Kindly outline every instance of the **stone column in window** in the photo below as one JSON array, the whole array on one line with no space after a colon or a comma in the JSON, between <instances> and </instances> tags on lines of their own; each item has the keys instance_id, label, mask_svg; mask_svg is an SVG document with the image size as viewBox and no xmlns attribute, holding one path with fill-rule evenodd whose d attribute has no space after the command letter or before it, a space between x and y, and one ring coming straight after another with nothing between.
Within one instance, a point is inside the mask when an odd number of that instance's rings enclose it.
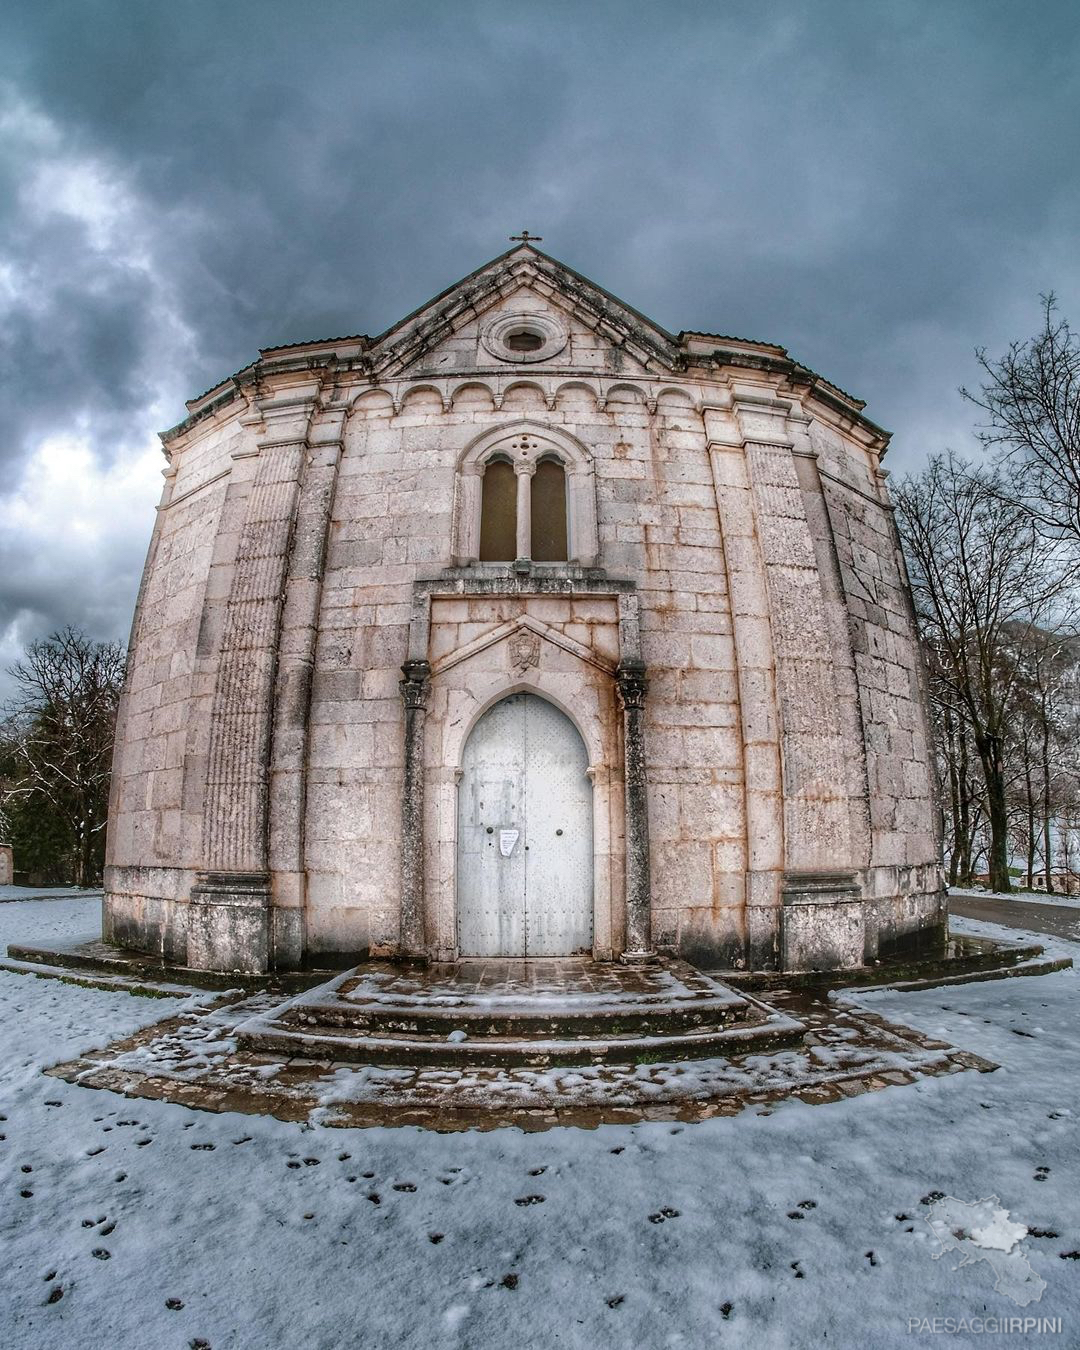
<instances>
[{"instance_id":1,"label":"stone column in window","mask_svg":"<svg viewBox=\"0 0 1080 1350\"><path fill-rule=\"evenodd\" d=\"M517 477L517 517L516 521L517 553L517 561L528 561L531 557L531 489L532 477L536 470L535 461L518 459L514 466Z\"/></svg>"}]
</instances>

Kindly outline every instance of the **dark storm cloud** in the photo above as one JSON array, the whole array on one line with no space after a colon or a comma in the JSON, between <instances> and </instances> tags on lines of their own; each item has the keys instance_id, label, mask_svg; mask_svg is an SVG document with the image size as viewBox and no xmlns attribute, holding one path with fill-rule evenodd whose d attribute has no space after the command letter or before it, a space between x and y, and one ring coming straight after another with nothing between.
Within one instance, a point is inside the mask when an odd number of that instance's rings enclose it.
<instances>
[{"instance_id":1,"label":"dark storm cloud","mask_svg":"<svg viewBox=\"0 0 1080 1350\"><path fill-rule=\"evenodd\" d=\"M963 437L970 418L954 389L973 377L972 346L998 347L1035 327L1037 292L1055 287L1075 317L1080 293L1074 233L1077 210L1078 14L1073 4L953 3L798 3L738 8L718 3L332 3L69 2L10 12L1 64L4 155L0 169L0 457L28 493L43 438L76 434L96 452L99 472L183 414L182 401L248 361L259 345L382 328L506 246L506 235L524 225L545 236L544 247L672 329L697 328L774 340L869 402L868 412L895 432L894 468ZM101 632L122 632L150 523L150 499L128 524L65 579L71 548L25 569L17 592L18 527L0 545L0 632L36 633L82 603Z\"/></svg>"}]
</instances>

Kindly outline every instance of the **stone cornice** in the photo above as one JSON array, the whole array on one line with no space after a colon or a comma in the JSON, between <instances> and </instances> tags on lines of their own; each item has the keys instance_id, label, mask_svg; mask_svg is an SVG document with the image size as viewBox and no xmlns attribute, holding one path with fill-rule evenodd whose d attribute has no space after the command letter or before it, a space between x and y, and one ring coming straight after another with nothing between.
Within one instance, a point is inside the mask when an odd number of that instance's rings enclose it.
<instances>
[{"instance_id":1,"label":"stone cornice","mask_svg":"<svg viewBox=\"0 0 1080 1350\"><path fill-rule=\"evenodd\" d=\"M416 363L466 323L473 322L520 287L527 286L630 355L649 372L646 376L540 363L525 368L492 363L454 372L454 383L469 379L505 383L514 379L597 381L598 385L655 383L667 379L691 385L719 382L725 371L756 372L788 384L797 399L810 398L867 447L883 454L890 435L863 414L864 404L791 357L781 345L687 331L674 335L572 269L528 245L511 250L469 275L375 338L355 335L263 348L258 359L188 403L188 417L160 436L166 447L204 420L215 418L241 398L264 392L267 381L313 375L323 389L332 383L353 391L447 379L435 373L415 371Z\"/></svg>"}]
</instances>

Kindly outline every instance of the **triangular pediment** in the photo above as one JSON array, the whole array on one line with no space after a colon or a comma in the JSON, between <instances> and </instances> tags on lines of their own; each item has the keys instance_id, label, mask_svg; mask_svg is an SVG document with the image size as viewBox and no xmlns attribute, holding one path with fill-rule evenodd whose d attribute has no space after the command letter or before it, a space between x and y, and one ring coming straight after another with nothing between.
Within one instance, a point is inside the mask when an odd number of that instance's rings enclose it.
<instances>
[{"instance_id":1,"label":"triangular pediment","mask_svg":"<svg viewBox=\"0 0 1080 1350\"><path fill-rule=\"evenodd\" d=\"M370 350L373 372L383 377L449 375L475 369L534 371L571 369L624 374L670 373L680 366L680 345L675 337L572 269L525 244L481 267L376 338ZM545 343L538 354L510 352L502 337L520 323L528 327L531 319Z\"/></svg>"},{"instance_id":2,"label":"triangular pediment","mask_svg":"<svg viewBox=\"0 0 1080 1350\"><path fill-rule=\"evenodd\" d=\"M553 627L528 615L500 623L463 646L449 652L433 663L431 675L436 676L463 662L496 644L507 641L520 633L530 633L541 641L546 642L609 674L614 674L614 663L591 648Z\"/></svg>"}]
</instances>

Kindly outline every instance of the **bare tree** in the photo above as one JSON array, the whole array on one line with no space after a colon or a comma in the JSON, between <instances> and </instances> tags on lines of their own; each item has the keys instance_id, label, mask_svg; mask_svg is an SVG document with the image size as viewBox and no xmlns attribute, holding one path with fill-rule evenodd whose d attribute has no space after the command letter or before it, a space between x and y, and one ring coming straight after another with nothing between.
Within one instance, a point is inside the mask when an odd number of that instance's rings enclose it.
<instances>
[{"instance_id":1,"label":"bare tree","mask_svg":"<svg viewBox=\"0 0 1080 1350\"><path fill-rule=\"evenodd\" d=\"M986 422L976 430L984 446L995 452L1011 469L1006 487L1011 499L1022 504L1042 530L1080 546L1080 338L1071 329L1066 319L1058 317L1053 293L1042 297L1043 319L1042 329L1028 341L1012 343L1002 358L991 360L984 349L976 349L976 356L987 378L977 393L962 388L961 393L984 413Z\"/></svg>"},{"instance_id":2,"label":"bare tree","mask_svg":"<svg viewBox=\"0 0 1080 1350\"><path fill-rule=\"evenodd\" d=\"M44 803L66 828L72 848L74 881L83 886L97 879L107 816L108 794L115 721L125 661L124 649L117 643L94 643L70 626L43 641L31 643L22 659L8 670L17 691L7 707L7 737L13 780L7 791L7 801L34 800Z\"/></svg>"},{"instance_id":3,"label":"bare tree","mask_svg":"<svg viewBox=\"0 0 1080 1350\"><path fill-rule=\"evenodd\" d=\"M957 700L951 682L944 678L938 654L930 643L924 643L931 680L932 717L940 780L944 788L944 809L949 885L971 886L973 879L985 814L985 792L964 712Z\"/></svg>"},{"instance_id":4,"label":"bare tree","mask_svg":"<svg viewBox=\"0 0 1080 1350\"><path fill-rule=\"evenodd\" d=\"M894 492L918 618L924 635L936 655L936 679L969 730L983 772L990 839L988 867L992 889L1009 892L1009 822L1006 753L1018 682L1017 641L1036 628L1051 629L1068 578L1055 542L1040 532L1022 503L1009 502L1000 471L975 468L951 453L932 458L924 473L901 481Z\"/></svg>"}]
</instances>

